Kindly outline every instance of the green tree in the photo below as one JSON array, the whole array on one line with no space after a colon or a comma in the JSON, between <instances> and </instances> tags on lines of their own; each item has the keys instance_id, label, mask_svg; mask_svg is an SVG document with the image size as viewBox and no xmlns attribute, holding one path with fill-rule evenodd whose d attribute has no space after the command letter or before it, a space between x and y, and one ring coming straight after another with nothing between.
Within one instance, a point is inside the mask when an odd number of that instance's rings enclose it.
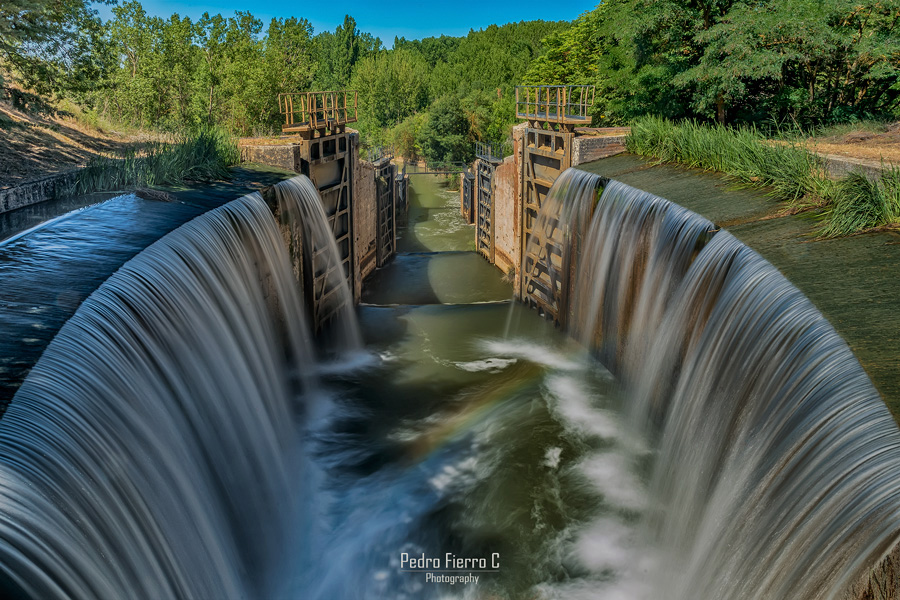
<instances>
[{"instance_id":1,"label":"green tree","mask_svg":"<svg viewBox=\"0 0 900 600\"><path fill-rule=\"evenodd\" d=\"M4 68L15 72L26 87L43 94L58 93L78 94L94 88L103 75L108 57L103 44L101 23L89 0L4 0L0 6L0 84L4 83L2 72ZM103 4L111 1L101 0Z\"/></svg>"},{"instance_id":2,"label":"green tree","mask_svg":"<svg viewBox=\"0 0 900 600\"><path fill-rule=\"evenodd\" d=\"M698 39L704 45L704 53L697 65L680 74L675 84L694 87L693 106L700 113L708 113L715 109L719 115L726 107L751 119L774 114L800 121L844 120L851 116L875 116L887 114L897 108L900 74L900 1L852 1L784 0L777 2L738 4Z\"/></svg>"},{"instance_id":3,"label":"green tree","mask_svg":"<svg viewBox=\"0 0 900 600\"><path fill-rule=\"evenodd\" d=\"M282 93L294 93L310 89L317 66L313 48L312 27L308 21L291 17L287 19L272 19L265 38L264 60L260 93L262 98L268 99L269 112L261 118L262 124L276 130L280 125L282 117L278 112L277 96Z\"/></svg>"},{"instance_id":4,"label":"green tree","mask_svg":"<svg viewBox=\"0 0 900 600\"><path fill-rule=\"evenodd\" d=\"M469 136L469 121L461 106L458 98L451 95L440 97L432 106L427 121L420 131L420 144L423 154L428 161L434 162L463 161L468 162L474 158L471 142Z\"/></svg>"},{"instance_id":5,"label":"green tree","mask_svg":"<svg viewBox=\"0 0 900 600\"><path fill-rule=\"evenodd\" d=\"M334 33L324 32L316 36L317 50L320 64L315 82L316 88L322 90L334 90L345 89L349 85L354 68L361 59L374 53L381 49L381 40L369 34L359 31L356 22L350 15L346 15L343 24L336 28Z\"/></svg>"},{"instance_id":6,"label":"green tree","mask_svg":"<svg viewBox=\"0 0 900 600\"><path fill-rule=\"evenodd\" d=\"M132 1L113 7L114 18L107 24L108 35L119 66L111 75L109 100L115 117L137 125L153 125L160 112L158 108L159 97L156 91L157 68L159 46L158 41L163 24L159 18L148 16L139 2Z\"/></svg>"},{"instance_id":7,"label":"green tree","mask_svg":"<svg viewBox=\"0 0 900 600\"><path fill-rule=\"evenodd\" d=\"M361 126L370 137L379 129L399 123L406 117L427 106L427 92L423 75L428 71L427 63L419 53L404 49L390 51L383 51L361 60L354 73L352 87L358 91Z\"/></svg>"},{"instance_id":8,"label":"green tree","mask_svg":"<svg viewBox=\"0 0 900 600\"><path fill-rule=\"evenodd\" d=\"M220 15L210 16L208 12L203 14L196 24L197 42L200 48L201 59L197 69L196 78L196 90L195 103L202 122L208 125L213 125L219 116L224 99L223 86L227 48L226 39L227 21Z\"/></svg>"}]
</instances>

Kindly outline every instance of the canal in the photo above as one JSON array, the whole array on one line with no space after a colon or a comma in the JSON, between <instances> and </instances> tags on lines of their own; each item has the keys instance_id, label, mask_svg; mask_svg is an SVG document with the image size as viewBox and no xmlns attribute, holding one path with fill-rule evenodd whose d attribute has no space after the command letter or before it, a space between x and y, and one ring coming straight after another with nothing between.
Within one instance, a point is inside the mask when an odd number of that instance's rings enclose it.
<instances>
[{"instance_id":1,"label":"canal","mask_svg":"<svg viewBox=\"0 0 900 600\"><path fill-rule=\"evenodd\" d=\"M650 556L637 548L637 523L647 499L643 484L648 452L618 416L620 400L608 372L535 312L511 301L512 286L473 250L474 231L459 215L458 194L435 176L412 176L409 218L393 262L376 272L368 283L358 310L369 359L326 371L325 380L336 407L312 435L321 467L319 531L312 544L321 554L308 568L304 598L531 598L539 589L546 598L596 597L599 585L612 595L617 589L636 588ZM447 555L485 560L484 569L445 569ZM412 569L403 556L438 559L441 569ZM438 577L470 576L469 582L440 583Z\"/></svg>"}]
</instances>

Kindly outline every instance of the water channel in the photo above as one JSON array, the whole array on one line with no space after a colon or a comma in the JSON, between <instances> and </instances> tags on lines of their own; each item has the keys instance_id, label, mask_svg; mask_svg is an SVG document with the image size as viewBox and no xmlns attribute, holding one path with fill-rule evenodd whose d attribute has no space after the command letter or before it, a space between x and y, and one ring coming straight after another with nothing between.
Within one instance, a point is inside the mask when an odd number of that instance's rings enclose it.
<instances>
[{"instance_id":1,"label":"water channel","mask_svg":"<svg viewBox=\"0 0 900 600\"><path fill-rule=\"evenodd\" d=\"M227 203L215 194L170 205L126 195L18 232L0 247L5 291L2 377L13 400L0 422L0 596L16 598L270 598L287 600L474 599L484 600L593 599L835 598L893 545L900 520L900 441L896 425L852 353L810 302L760 256L708 221L657 196L572 169L560 175L536 227L565 225L580 249L572 336L512 299L512 283L474 252L474 231L459 215L458 193L436 176L411 175L409 214L393 260L369 277L359 306L343 301L341 323L323 351L307 327L287 238L307 240L330 233L315 188L303 177L276 185L277 211L257 192Z\"/></svg>"},{"instance_id":2,"label":"water channel","mask_svg":"<svg viewBox=\"0 0 900 600\"><path fill-rule=\"evenodd\" d=\"M546 597L574 598L578 588L594 597L599 585L612 589L636 586L648 568L646 552L638 552L636 524L647 498L643 488L645 448L616 417L619 400L608 372L535 312L511 301L512 289L501 273L472 251L474 231L459 215L458 193L431 176L413 176L409 222L398 245L399 255L369 281L358 311L369 353L378 358L373 365L327 376L341 409L318 436L327 465L328 527L321 533L322 563L312 569L313 598L528 598L541 589ZM488 568L438 572L447 576L477 574L478 584L432 583L423 572L408 572L400 562L402 552L415 557L484 557ZM500 567L492 570L490 560L496 556Z\"/></svg>"}]
</instances>

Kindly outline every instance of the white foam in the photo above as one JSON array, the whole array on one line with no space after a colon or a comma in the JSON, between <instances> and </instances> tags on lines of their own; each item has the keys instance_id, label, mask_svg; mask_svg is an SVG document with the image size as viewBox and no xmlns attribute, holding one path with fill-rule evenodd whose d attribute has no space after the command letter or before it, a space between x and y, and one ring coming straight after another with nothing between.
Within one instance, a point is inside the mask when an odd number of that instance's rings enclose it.
<instances>
[{"instance_id":1,"label":"white foam","mask_svg":"<svg viewBox=\"0 0 900 600\"><path fill-rule=\"evenodd\" d=\"M434 489L439 492L447 491L452 488L466 487L471 484L477 482L478 478L476 472L478 466L478 462L476 458L472 456L454 465L445 465L438 474L429 479L429 482Z\"/></svg>"},{"instance_id":2,"label":"white foam","mask_svg":"<svg viewBox=\"0 0 900 600\"><path fill-rule=\"evenodd\" d=\"M519 361L513 357L509 359L497 358L485 358L487 359L465 362L458 362L452 363L459 369L470 372L483 372L498 373Z\"/></svg>"},{"instance_id":3,"label":"white foam","mask_svg":"<svg viewBox=\"0 0 900 600\"><path fill-rule=\"evenodd\" d=\"M556 469L559 465L561 460L562 448L556 447L552 447L547 449L545 453L544 465L552 469Z\"/></svg>"},{"instance_id":4,"label":"white foam","mask_svg":"<svg viewBox=\"0 0 900 600\"><path fill-rule=\"evenodd\" d=\"M485 340L480 343L481 347L492 354L503 356L523 359L533 363L560 370L568 371L584 369L585 365L583 361L575 360L561 353L559 349L536 343L530 339L513 339L504 340Z\"/></svg>"},{"instance_id":5,"label":"white foam","mask_svg":"<svg viewBox=\"0 0 900 600\"><path fill-rule=\"evenodd\" d=\"M581 532L574 545L575 558L586 568L595 572L601 572L606 570L623 571L630 565L633 559L633 553L632 530L623 524L610 518L603 518L594 522L587 528Z\"/></svg>"},{"instance_id":6,"label":"white foam","mask_svg":"<svg viewBox=\"0 0 900 600\"><path fill-rule=\"evenodd\" d=\"M647 493L642 484L633 472L633 468L629 461L623 456L608 452L593 454L578 464L578 468L604 498L607 503L617 508L622 508L630 510L644 510L647 505Z\"/></svg>"},{"instance_id":7,"label":"white foam","mask_svg":"<svg viewBox=\"0 0 900 600\"><path fill-rule=\"evenodd\" d=\"M595 407L591 403L594 395L581 378L568 374L563 375L554 375L547 378L546 389L552 396L551 409L560 420L569 428L577 433L612 440L620 436L621 427L617 420L611 413Z\"/></svg>"}]
</instances>

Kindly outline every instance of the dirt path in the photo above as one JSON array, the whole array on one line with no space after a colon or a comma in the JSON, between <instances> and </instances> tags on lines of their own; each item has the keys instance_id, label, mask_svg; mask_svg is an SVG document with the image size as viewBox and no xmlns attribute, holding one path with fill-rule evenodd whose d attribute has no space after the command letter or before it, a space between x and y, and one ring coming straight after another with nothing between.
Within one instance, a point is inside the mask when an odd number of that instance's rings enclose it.
<instances>
[{"instance_id":1,"label":"dirt path","mask_svg":"<svg viewBox=\"0 0 900 600\"><path fill-rule=\"evenodd\" d=\"M880 166L882 160L900 168L900 121L886 127L884 131L879 132L862 130L851 130L843 134L824 137L809 138L806 142L806 146L811 150L820 154L857 159L862 160L874 166Z\"/></svg>"}]
</instances>

